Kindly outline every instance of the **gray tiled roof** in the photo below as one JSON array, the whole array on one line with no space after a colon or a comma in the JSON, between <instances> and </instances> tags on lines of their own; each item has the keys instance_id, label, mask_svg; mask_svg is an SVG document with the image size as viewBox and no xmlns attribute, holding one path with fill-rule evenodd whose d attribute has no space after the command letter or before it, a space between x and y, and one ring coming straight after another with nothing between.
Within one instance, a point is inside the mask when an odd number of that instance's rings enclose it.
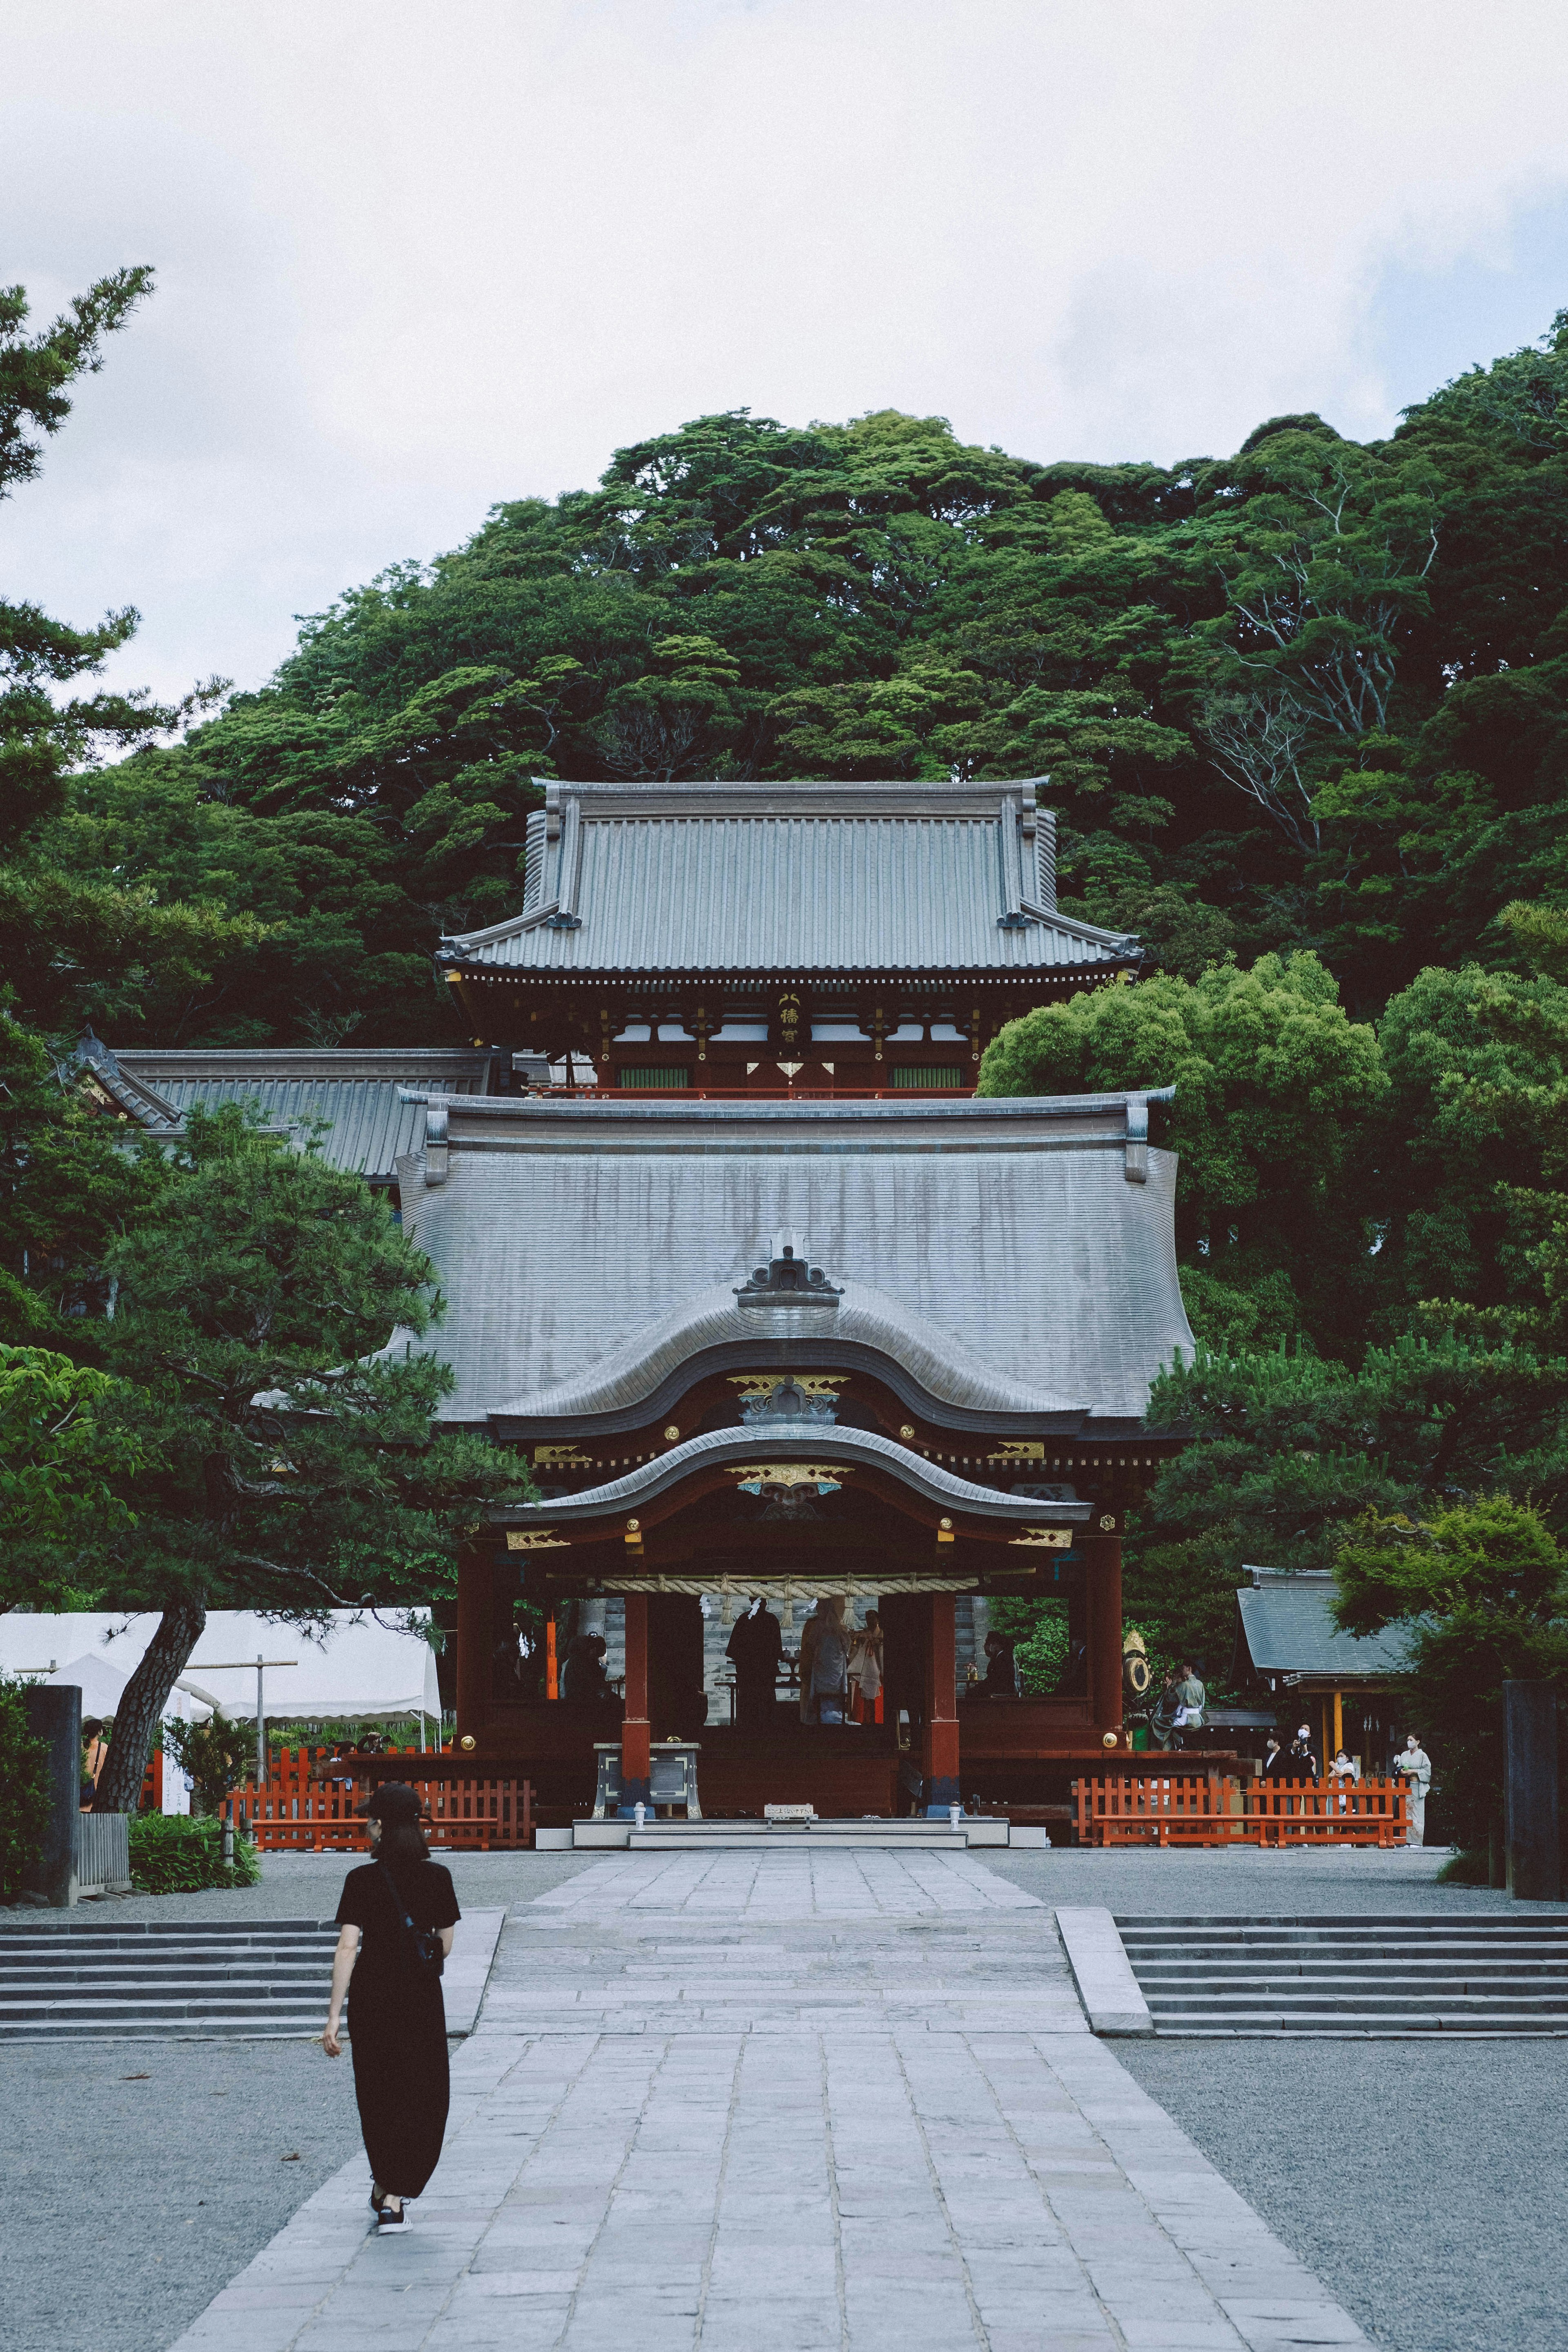
<instances>
[{"instance_id":1,"label":"gray tiled roof","mask_svg":"<svg viewBox=\"0 0 1568 2352\"><path fill-rule=\"evenodd\" d=\"M1372 1637L1358 1637L1338 1630L1331 1616L1334 1584L1330 1577L1288 1576L1262 1570L1263 1583L1237 1591L1243 1634L1254 1667L1261 1674L1305 1675L1316 1680L1342 1677L1347 1681L1397 1673L1405 1667L1408 1634L1397 1626Z\"/></svg>"},{"instance_id":2,"label":"gray tiled roof","mask_svg":"<svg viewBox=\"0 0 1568 2352\"><path fill-rule=\"evenodd\" d=\"M447 1141L399 1163L405 1225L435 1262L450 1312L425 1344L452 1364L458 1386L446 1410L453 1420L479 1421L553 1391L559 1411L599 1411L682 1334L696 1347L717 1291L730 1297L775 1233L793 1230L838 1286L847 1323L900 1327L879 1349L944 1355L973 1409L1047 1410L1136 1423L1158 1368L1194 1345L1181 1299L1173 1240L1174 1155L1146 1146L1146 1098L1109 1096L920 1102L680 1103L500 1098L449 1104Z\"/></svg>"},{"instance_id":3,"label":"gray tiled roof","mask_svg":"<svg viewBox=\"0 0 1568 2352\"><path fill-rule=\"evenodd\" d=\"M576 972L1095 972L1137 963L1137 942L1060 915L1056 908L1054 818L1035 807L1035 782L979 784L583 784L549 782L545 808L529 817L523 906L510 920L443 941L442 961L465 968L565 975Z\"/></svg>"},{"instance_id":4,"label":"gray tiled roof","mask_svg":"<svg viewBox=\"0 0 1568 2352\"><path fill-rule=\"evenodd\" d=\"M266 1048L247 1051L126 1049L112 1056L123 1078L160 1097L180 1121L197 1102L209 1110L229 1102L257 1104L266 1127L300 1134L315 1120L331 1123L321 1139L322 1155L334 1166L363 1174L372 1181L391 1181L398 1157L423 1147L426 1119L425 1106L402 1099L406 1088L435 1087L456 1096L483 1095L489 1082L490 1055L468 1049L302 1050ZM95 1062L95 1075L103 1079L103 1066Z\"/></svg>"}]
</instances>

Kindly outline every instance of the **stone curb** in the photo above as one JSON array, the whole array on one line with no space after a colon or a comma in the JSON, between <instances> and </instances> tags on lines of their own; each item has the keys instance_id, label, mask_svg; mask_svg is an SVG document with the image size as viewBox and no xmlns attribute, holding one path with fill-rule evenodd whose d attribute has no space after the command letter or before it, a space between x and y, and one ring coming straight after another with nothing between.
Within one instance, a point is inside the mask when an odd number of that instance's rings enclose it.
<instances>
[{"instance_id":1,"label":"stone curb","mask_svg":"<svg viewBox=\"0 0 1568 2352\"><path fill-rule=\"evenodd\" d=\"M1110 1909L1099 1906L1058 1907L1055 1916L1091 2032L1098 2035L1150 2035L1153 2032L1151 2012L1138 1985Z\"/></svg>"}]
</instances>

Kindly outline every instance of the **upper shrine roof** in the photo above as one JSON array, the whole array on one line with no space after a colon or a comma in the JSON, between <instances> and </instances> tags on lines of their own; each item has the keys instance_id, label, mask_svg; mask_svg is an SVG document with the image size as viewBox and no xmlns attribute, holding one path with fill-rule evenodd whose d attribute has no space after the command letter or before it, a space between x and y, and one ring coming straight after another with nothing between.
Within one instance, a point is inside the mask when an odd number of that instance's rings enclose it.
<instances>
[{"instance_id":1,"label":"upper shrine roof","mask_svg":"<svg viewBox=\"0 0 1568 2352\"><path fill-rule=\"evenodd\" d=\"M1056 903L1055 817L1037 806L1037 780L975 782L543 782L546 805L528 817L522 909L506 922L443 940L439 959L449 967L562 975L609 972L1106 972L1137 966L1137 941L1059 914Z\"/></svg>"}]
</instances>

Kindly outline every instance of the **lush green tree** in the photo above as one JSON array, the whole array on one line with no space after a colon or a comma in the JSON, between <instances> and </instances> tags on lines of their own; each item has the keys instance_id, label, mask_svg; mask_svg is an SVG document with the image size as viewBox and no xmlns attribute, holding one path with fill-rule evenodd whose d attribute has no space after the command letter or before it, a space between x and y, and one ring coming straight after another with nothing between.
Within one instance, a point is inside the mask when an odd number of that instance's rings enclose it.
<instances>
[{"instance_id":1,"label":"lush green tree","mask_svg":"<svg viewBox=\"0 0 1568 2352\"><path fill-rule=\"evenodd\" d=\"M488 1498L518 1498L531 1492L524 1465L478 1436L431 1429L452 1375L417 1342L443 1311L430 1264L404 1236L383 1202L358 1180L249 1127L232 1110L207 1120L197 1111L173 1159L167 1183L106 1260L118 1288L114 1317L102 1328L104 1360L121 1381L120 1423L146 1457L131 1493L136 1521L100 1546L100 1591L119 1608L159 1611L160 1623L121 1699L97 1804L110 1811L132 1809L154 1730L212 1606L254 1608L303 1624L335 1608L426 1601L450 1582L453 1543Z\"/></svg>"},{"instance_id":2,"label":"lush green tree","mask_svg":"<svg viewBox=\"0 0 1568 2352\"><path fill-rule=\"evenodd\" d=\"M0 1611L24 1597L31 1607L68 1608L79 1594L82 1569L108 1536L135 1525L123 1491L145 1457L137 1438L112 1409L122 1401L117 1381L49 1349L0 1345Z\"/></svg>"},{"instance_id":3,"label":"lush green tree","mask_svg":"<svg viewBox=\"0 0 1568 2352\"><path fill-rule=\"evenodd\" d=\"M1462 1846L1476 1846L1500 1818L1506 1761L1502 1685L1509 1679L1543 1679L1568 1691L1568 1558L1538 1508L1496 1495L1416 1515L1369 1512L1349 1527L1336 1552L1338 1620L1349 1632L1366 1635L1394 1624L1408 1629L1411 1664L1405 1685L1413 1724L1432 1744L1436 1780L1451 1809Z\"/></svg>"},{"instance_id":4,"label":"lush green tree","mask_svg":"<svg viewBox=\"0 0 1568 2352\"><path fill-rule=\"evenodd\" d=\"M15 1004L29 1017L56 1029L126 1013L150 967L195 981L253 928L214 908L168 906L144 888L125 888L111 869L78 877L47 853L48 828L69 804L72 777L85 766L173 729L220 693L225 681L213 681L176 709L156 705L146 693L64 693L76 680L92 676L134 633L138 616L129 606L86 631L54 621L32 603L0 603L0 964ZM58 431L69 412L68 385L101 366L103 337L121 329L153 285L149 268L125 268L100 281L39 335L27 336L28 306L23 288L0 289L0 499L39 473L44 436Z\"/></svg>"},{"instance_id":5,"label":"lush green tree","mask_svg":"<svg viewBox=\"0 0 1568 2352\"><path fill-rule=\"evenodd\" d=\"M1129 1538L1126 1601L1168 1655L1188 1646L1215 1675L1228 1665L1241 1571L1250 1563L1290 1570L1331 1569L1347 1528L1370 1513L1388 1517L1461 1506L1489 1491L1555 1513L1568 1499L1568 1360L1435 1321L1431 1336L1403 1335L1388 1346L1367 1349L1354 1366L1283 1344L1272 1353L1226 1352L1200 1345L1194 1363L1174 1366L1155 1382L1148 1411L1151 1426L1182 1429L1188 1444L1161 1472Z\"/></svg>"},{"instance_id":6,"label":"lush green tree","mask_svg":"<svg viewBox=\"0 0 1568 2352\"><path fill-rule=\"evenodd\" d=\"M1191 982L1171 975L1089 992L1035 1012L1002 1030L982 1061L979 1092L991 1096L1175 1085L1164 1135L1180 1156L1176 1219L1183 1279L1194 1328L1217 1339L1252 1340L1302 1328L1323 1345L1355 1327L1373 1286L1372 1205L1363 1165L1388 1088L1374 1033L1346 1019L1333 979L1312 955L1260 958L1250 971L1219 965Z\"/></svg>"},{"instance_id":7,"label":"lush green tree","mask_svg":"<svg viewBox=\"0 0 1568 2352\"><path fill-rule=\"evenodd\" d=\"M150 1150L129 1148L123 1121L79 1081L71 1058L58 1057L0 1003L0 1340L41 1344L90 1358L98 1326L110 1296L103 1262L109 1247L141 1214L162 1181L162 1162Z\"/></svg>"}]
</instances>

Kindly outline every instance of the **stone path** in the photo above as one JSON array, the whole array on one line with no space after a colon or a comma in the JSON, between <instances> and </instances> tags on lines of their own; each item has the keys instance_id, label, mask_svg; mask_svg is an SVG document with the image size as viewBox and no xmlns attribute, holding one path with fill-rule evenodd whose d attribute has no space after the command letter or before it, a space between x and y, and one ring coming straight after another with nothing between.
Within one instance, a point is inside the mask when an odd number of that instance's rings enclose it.
<instances>
[{"instance_id":1,"label":"stone path","mask_svg":"<svg viewBox=\"0 0 1568 2352\"><path fill-rule=\"evenodd\" d=\"M363 2161L344 2166L179 2340L186 2352L480 2352L488 2346L584 2352L1193 2352L1364 2343L1355 2325L1085 2027L1047 1908L968 1857L920 1855L619 1857L597 1864L510 1916L477 2032L455 2056L453 2116L442 2165L403 2238L368 2239Z\"/></svg>"}]
</instances>

